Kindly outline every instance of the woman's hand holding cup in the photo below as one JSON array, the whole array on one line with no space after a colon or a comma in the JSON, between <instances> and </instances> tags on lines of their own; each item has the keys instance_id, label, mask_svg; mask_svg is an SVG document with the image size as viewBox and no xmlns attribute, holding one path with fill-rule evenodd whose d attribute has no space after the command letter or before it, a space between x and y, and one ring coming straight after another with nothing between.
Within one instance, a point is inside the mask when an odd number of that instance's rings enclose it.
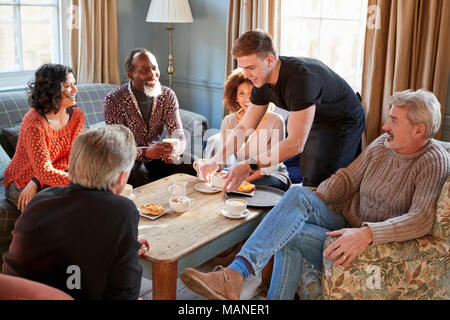
<instances>
[{"instance_id":1,"label":"woman's hand holding cup","mask_svg":"<svg viewBox=\"0 0 450 320\"><path fill-rule=\"evenodd\" d=\"M193 164L194 168L197 172L199 179L205 181L205 182L210 184L211 183L211 179L210 174L211 174L219 170L219 166L215 160L211 159L198 159Z\"/></svg>"}]
</instances>

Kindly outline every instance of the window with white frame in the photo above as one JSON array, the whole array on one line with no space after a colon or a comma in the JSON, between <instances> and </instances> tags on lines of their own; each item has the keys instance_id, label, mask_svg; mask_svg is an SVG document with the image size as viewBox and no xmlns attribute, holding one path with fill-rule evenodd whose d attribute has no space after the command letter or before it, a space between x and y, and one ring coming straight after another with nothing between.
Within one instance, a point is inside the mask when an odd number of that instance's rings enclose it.
<instances>
[{"instance_id":1,"label":"window with white frame","mask_svg":"<svg viewBox=\"0 0 450 320\"><path fill-rule=\"evenodd\" d=\"M0 90L7 88L24 87L32 77L35 70L44 63L67 63L67 53L68 41L64 41L64 35L68 35L67 31L62 28L62 22L69 0L0 0Z\"/></svg>"},{"instance_id":2,"label":"window with white frame","mask_svg":"<svg viewBox=\"0 0 450 320\"><path fill-rule=\"evenodd\" d=\"M280 55L291 56L301 56L319 59L346 80L354 90L361 92L363 51L368 0L281 0L282 8Z\"/></svg>"}]
</instances>

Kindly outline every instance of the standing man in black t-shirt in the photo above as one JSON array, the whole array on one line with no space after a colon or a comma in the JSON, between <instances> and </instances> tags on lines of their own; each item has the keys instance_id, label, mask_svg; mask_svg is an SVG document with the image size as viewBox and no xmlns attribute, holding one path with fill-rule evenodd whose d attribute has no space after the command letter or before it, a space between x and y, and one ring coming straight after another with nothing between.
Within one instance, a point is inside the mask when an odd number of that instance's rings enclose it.
<instances>
[{"instance_id":1,"label":"standing man in black t-shirt","mask_svg":"<svg viewBox=\"0 0 450 320\"><path fill-rule=\"evenodd\" d=\"M301 152L300 163L300 172L304 177L303 186L317 186L337 170L347 166L355 159L358 154L365 122L363 109L358 98L346 81L320 61L315 59L277 56L271 36L262 30L254 30L245 33L236 40L232 53L236 58L246 77L250 79L254 85L251 96L251 105L243 118L235 129L235 133L224 143L221 151L207 164L198 168L204 176L217 169L226 157L239 147L239 133L256 128L264 115L270 102L283 109L290 111L287 127L288 137L275 147L233 167L229 172L224 190L235 190L250 173L259 168L270 166L274 160L281 162Z\"/></svg>"}]
</instances>

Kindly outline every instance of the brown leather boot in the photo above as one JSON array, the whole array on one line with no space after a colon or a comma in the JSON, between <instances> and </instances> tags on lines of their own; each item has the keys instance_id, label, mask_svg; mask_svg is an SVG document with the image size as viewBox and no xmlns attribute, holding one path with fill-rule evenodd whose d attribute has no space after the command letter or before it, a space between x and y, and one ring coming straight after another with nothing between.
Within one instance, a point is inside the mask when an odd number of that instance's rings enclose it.
<instances>
[{"instance_id":1,"label":"brown leather boot","mask_svg":"<svg viewBox=\"0 0 450 320\"><path fill-rule=\"evenodd\" d=\"M194 292L210 300L239 300L243 282L243 277L239 272L230 268L224 268L220 266L215 267L213 272L203 273L191 268L188 268L181 272L180 277L187 287Z\"/></svg>"}]
</instances>

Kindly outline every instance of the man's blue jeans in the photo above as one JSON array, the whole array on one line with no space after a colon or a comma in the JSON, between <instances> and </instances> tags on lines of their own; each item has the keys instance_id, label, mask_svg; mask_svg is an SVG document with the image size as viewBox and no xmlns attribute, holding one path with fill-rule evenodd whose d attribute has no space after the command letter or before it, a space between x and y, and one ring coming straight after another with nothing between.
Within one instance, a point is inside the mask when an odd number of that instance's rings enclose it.
<instances>
[{"instance_id":1,"label":"man's blue jeans","mask_svg":"<svg viewBox=\"0 0 450 320\"><path fill-rule=\"evenodd\" d=\"M328 209L325 203L314 193L308 189L293 185L274 208L270 211L243 246L238 255L247 259L252 265L255 275L260 273L272 256L274 256L274 267L267 299L293 299L302 272L303 258L311 262L320 271L322 267L323 245L326 238L325 233L346 227L346 222L343 216Z\"/></svg>"}]
</instances>

